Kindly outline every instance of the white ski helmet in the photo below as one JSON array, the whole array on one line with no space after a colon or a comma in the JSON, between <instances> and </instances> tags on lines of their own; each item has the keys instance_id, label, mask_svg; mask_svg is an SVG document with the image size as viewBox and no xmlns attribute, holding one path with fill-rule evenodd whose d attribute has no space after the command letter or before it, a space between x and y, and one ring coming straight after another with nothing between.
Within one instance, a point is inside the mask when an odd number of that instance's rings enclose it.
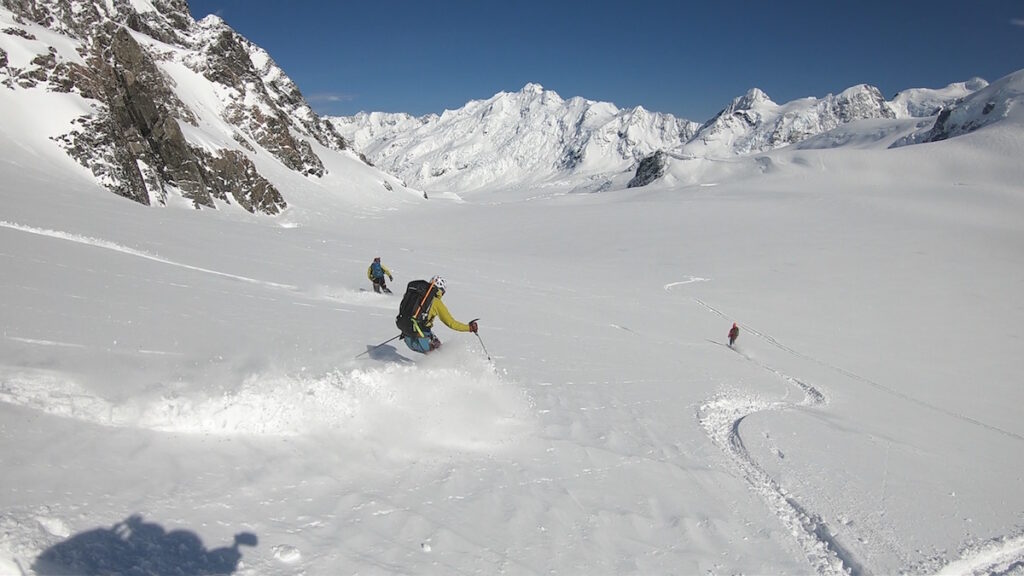
<instances>
[{"instance_id":1,"label":"white ski helmet","mask_svg":"<svg viewBox=\"0 0 1024 576\"><path fill-rule=\"evenodd\" d=\"M446 291L446 282L444 278L436 274L431 280L432 284L437 288L443 292Z\"/></svg>"}]
</instances>

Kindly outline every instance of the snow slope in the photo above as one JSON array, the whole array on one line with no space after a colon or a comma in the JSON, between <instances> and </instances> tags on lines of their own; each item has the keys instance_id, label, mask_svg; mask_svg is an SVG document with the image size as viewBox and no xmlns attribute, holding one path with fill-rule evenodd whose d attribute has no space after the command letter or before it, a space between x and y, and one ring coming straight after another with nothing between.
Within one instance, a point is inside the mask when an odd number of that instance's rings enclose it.
<instances>
[{"instance_id":1,"label":"snow slope","mask_svg":"<svg viewBox=\"0 0 1024 576\"><path fill-rule=\"evenodd\" d=\"M291 172L270 175L291 188L288 210L278 219L231 210L151 209L108 194L72 161L7 120L0 146L0 468L0 573L206 572L248 574L717 574L1020 573L1024 564L1024 426L1020 421L1024 269L1022 133L1015 115L942 142L888 149L887 140L852 136L861 145L775 152L702 166L711 176L691 185L680 161L664 181L647 187L596 195L563 195L541 188L484 202L375 193L339 195ZM391 339L397 298L372 294L364 271L377 254L395 274L393 287L440 272L448 278L446 302L458 320L480 317L480 338L438 327L445 348L425 358ZM332 178L351 157L323 154ZM722 344L733 320L742 328L734 351Z\"/></svg>"}]
</instances>

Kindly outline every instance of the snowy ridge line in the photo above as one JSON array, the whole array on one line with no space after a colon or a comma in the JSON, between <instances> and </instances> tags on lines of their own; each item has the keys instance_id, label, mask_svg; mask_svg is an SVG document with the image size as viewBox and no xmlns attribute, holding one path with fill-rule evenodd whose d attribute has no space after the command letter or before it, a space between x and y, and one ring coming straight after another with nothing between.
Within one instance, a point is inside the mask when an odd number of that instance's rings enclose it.
<instances>
[{"instance_id":1,"label":"snowy ridge line","mask_svg":"<svg viewBox=\"0 0 1024 576\"><path fill-rule=\"evenodd\" d=\"M0 227L6 228L43 236L59 239L106 249L178 267L246 282L280 289L297 290L295 286L256 279L176 262L139 250L101 239L65 232L23 225L6 221L0 221Z\"/></svg>"},{"instance_id":2,"label":"snowy ridge line","mask_svg":"<svg viewBox=\"0 0 1024 576\"><path fill-rule=\"evenodd\" d=\"M797 541L817 575L862 574L866 572L851 552L838 543L829 528L819 515L808 512L769 474L751 457L744 444L740 431L741 422L750 415L765 411L780 411L800 407L818 407L827 404L826 396L813 386L740 353L743 357L798 388L805 394L799 403L781 401L769 402L757 397L738 393L720 394L700 406L697 412L699 424L712 441L738 466L753 491L759 495Z\"/></svg>"},{"instance_id":3,"label":"snowy ridge line","mask_svg":"<svg viewBox=\"0 0 1024 576\"><path fill-rule=\"evenodd\" d=\"M746 331L777 348L790 354L815 363L838 373L853 380L861 382L884 392L933 411L938 412L1012 438L1017 440L1024 441L1024 436L986 423L967 415L942 408L893 389L843 368L836 366L800 352L779 342L775 338L737 321L735 322ZM698 298L694 298L695 302L704 308L730 322L736 321Z\"/></svg>"}]
</instances>

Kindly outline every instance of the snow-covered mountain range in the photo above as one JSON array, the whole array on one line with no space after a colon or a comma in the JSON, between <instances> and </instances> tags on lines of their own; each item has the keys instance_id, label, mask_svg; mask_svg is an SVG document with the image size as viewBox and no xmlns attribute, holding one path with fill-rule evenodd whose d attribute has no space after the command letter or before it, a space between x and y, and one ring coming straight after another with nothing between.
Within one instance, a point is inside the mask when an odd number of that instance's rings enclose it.
<instances>
[{"instance_id":1,"label":"snow-covered mountain range","mask_svg":"<svg viewBox=\"0 0 1024 576\"><path fill-rule=\"evenodd\" d=\"M354 191L417 200L428 192L466 193L535 188L593 192L645 185L675 171L671 166L682 162L689 170L686 180L699 183L702 161L723 161L789 146L830 147L855 144L840 127L855 121L881 120L877 136L901 145L951 137L1006 115L1017 93L989 91L996 100L967 104L967 97L984 91L988 82L977 78L938 89L909 89L887 101L877 88L861 84L822 98L805 98L778 105L756 87L729 103L713 118L702 123L640 108L625 109L580 97L565 98L532 82L517 92L501 92L485 100L473 100L457 110L417 117L400 113L365 112L349 117L319 117L273 58L214 15L195 22L184 0L143 0L100 3L78 0L0 1L0 83L5 113L0 116L0 130L16 141L44 136L38 146L59 146L110 191L144 204L165 204L181 197L197 208L232 202L251 212L278 214L290 204L284 190L309 189L344 197Z\"/></svg>"},{"instance_id":2,"label":"snow-covered mountain range","mask_svg":"<svg viewBox=\"0 0 1024 576\"><path fill-rule=\"evenodd\" d=\"M461 192L494 187L498 185L517 186L549 184L579 186L596 189L607 186L608 176L635 168L642 159L659 149L673 149L692 139L700 124L667 114L651 112L641 107L622 111L608 102L597 102L578 97L563 99L557 93L532 83L515 93L501 92L488 99L471 101L458 110L416 118L406 114L362 113L352 117L331 117L332 121L345 136L377 166L404 179L408 185L429 190L449 189Z\"/></svg>"},{"instance_id":3,"label":"snow-covered mountain range","mask_svg":"<svg viewBox=\"0 0 1024 576\"><path fill-rule=\"evenodd\" d=\"M472 101L460 109L417 118L406 114L372 112L330 119L342 134L381 168L404 179L408 185L427 190L447 189L464 192L498 188L524 188L550 184L591 191L645 184L663 175L669 162L686 159L722 160L768 151L807 140L859 119L891 119L893 129L905 129L908 119L933 122L938 113L988 85L987 81L976 78L942 88L905 90L887 102L877 88L862 84L822 98L806 98L779 105L756 87L729 103L718 115L702 124L638 108L618 109L614 104L575 97L566 100L534 83L515 93L502 92L486 100ZM832 146L846 142L833 139ZM637 173L646 158L643 173Z\"/></svg>"}]
</instances>

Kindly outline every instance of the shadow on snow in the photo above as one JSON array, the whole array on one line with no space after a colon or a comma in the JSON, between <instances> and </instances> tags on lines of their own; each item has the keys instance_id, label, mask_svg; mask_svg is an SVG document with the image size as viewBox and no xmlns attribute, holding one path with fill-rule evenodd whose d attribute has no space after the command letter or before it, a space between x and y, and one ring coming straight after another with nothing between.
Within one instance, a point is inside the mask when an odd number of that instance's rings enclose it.
<instances>
[{"instance_id":1,"label":"shadow on snow","mask_svg":"<svg viewBox=\"0 0 1024 576\"><path fill-rule=\"evenodd\" d=\"M375 346L371 345L367 345L367 356L375 361L404 363L415 363L410 359L398 353L397 348L387 344Z\"/></svg>"},{"instance_id":2,"label":"shadow on snow","mask_svg":"<svg viewBox=\"0 0 1024 576\"><path fill-rule=\"evenodd\" d=\"M109 528L99 528L78 534L45 550L36 560L31 568L38 574L48 576L62 576L88 574L174 574L206 575L233 574L241 561L240 545L257 546L258 540L254 533L236 533L233 546L207 550L198 536L193 531L175 530L168 532L158 524L143 521L141 515L133 515Z\"/></svg>"}]
</instances>

